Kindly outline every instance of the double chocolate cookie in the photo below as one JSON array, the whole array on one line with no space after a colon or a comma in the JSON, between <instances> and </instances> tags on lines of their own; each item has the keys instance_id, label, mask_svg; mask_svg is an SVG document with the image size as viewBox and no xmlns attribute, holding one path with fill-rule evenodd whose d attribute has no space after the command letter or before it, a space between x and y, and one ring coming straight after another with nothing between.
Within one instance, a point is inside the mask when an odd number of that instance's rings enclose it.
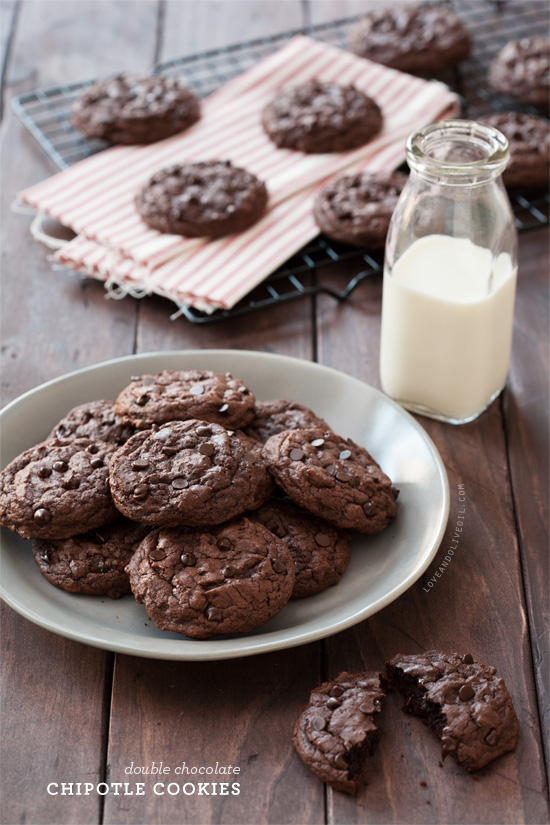
<instances>
[{"instance_id":1,"label":"double chocolate cookie","mask_svg":"<svg viewBox=\"0 0 550 825\"><path fill-rule=\"evenodd\" d=\"M279 612L289 599L294 583L294 571L292 559L285 545L264 527L243 518L203 531L180 531L168 528L152 532L141 544L127 567L133 593L137 601L144 604L149 615L159 629L182 633L194 639L207 639L217 635L247 632L267 622Z\"/></svg>"},{"instance_id":2,"label":"double chocolate cookie","mask_svg":"<svg viewBox=\"0 0 550 825\"><path fill-rule=\"evenodd\" d=\"M176 78L159 76L126 75L122 74L97 82L85 90L72 106L72 124L88 137L104 139L117 144L146 144L158 141L185 130L200 118L199 101L194 93L179 84Z\"/></svg>"},{"instance_id":3,"label":"double chocolate cookie","mask_svg":"<svg viewBox=\"0 0 550 825\"><path fill-rule=\"evenodd\" d=\"M337 530L322 519L315 517L286 500L271 499L250 515L251 521L258 521L284 542L290 551L295 566L296 580L292 595L293 599L308 597L337 584L348 566L351 555L350 536L348 532Z\"/></svg>"},{"instance_id":4,"label":"double chocolate cookie","mask_svg":"<svg viewBox=\"0 0 550 825\"><path fill-rule=\"evenodd\" d=\"M74 408L55 426L48 438L87 438L107 442L120 446L135 432L134 427L123 422L114 410L114 401L99 400L80 405Z\"/></svg>"},{"instance_id":5,"label":"double chocolate cookie","mask_svg":"<svg viewBox=\"0 0 550 825\"><path fill-rule=\"evenodd\" d=\"M165 370L159 374L138 376L120 393L115 403L115 412L137 429L147 429L156 424L161 425L170 421L196 419L220 424L228 429L238 429L244 427L253 420L255 413L255 398L243 382L227 373L223 374L202 370L179 371Z\"/></svg>"},{"instance_id":6,"label":"double chocolate cookie","mask_svg":"<svg viewBox=\"0 0 550 825\"><path fill-rule=\"evenodd\" d=\"M140 432L131 437L112 457L110 465L110 481L113 498L119 510L130 519L154 526L171 527L196 527L220 524L249 509L255 509L268 499L275 486L261 455L261 445L239 432L229 432L220 425L191 420L171 422L156 430Z\"/></svg>"},{"instance_id":7,"label":"double chocolate cookie","mask_svg":"<svg viewBox=\"0 0 550 825\"><path fill-rule=\"evenodd\" d=\"M303 762L317 777L337 790L352 794L356 792L358 784L365 782L366 762L379 741L380 735L374 718L380 712L385 695L380 686L379 673L367 673L351 674L343 672L333 681L325 683L311 692L309 703L296 721L294 732L294 745Z\"/></svg>"},{"instance_id":8,"label":"double chocolate cookie","mask_svg":"<svg viewBox=\"0 0 550 825\"><path fill-rule=\"evenodd\" d=\"M0 524L26 539L38 538L61 539L103 526L119 515L112 500L108 478L108 464L110 457L116 449L115 445L88 439L58 439L54 438L37 445L19 455L0 474Z\"/></svg>"},{"instance_id":9,"label":"double chocolate cookie","mask_svg":"<svg viewBox=\"0 0 550 825\"><path fill-rule=\"evenodd\" d=\"M215 238L242 231L256 222L264 213L268 199L268 193L264 183L247 170L232 166L231 161L208 161L169 166L156 172L138 193L135 200L138 212L147 225L161 232L192 237L208 237Z\"/></svg>"},{"instance_id":10,"label":"double chocolate cookie","mask_svg":"<svg viewBox=\"0 0 550 825\"><path fill-rule=\"evenodd\" d=\"M497 91L517 99L523 103L529 103L542 108L548 110L550 99L550 38L536 36L511 41L500 51L490 65L488 78L491 84Z\"/></svg>"},{"instance_id":11,"label":"double chocolate cookie","mask_svg":"<svg viewBox=\"0 0 550 825\"><path fill-rule=\"evenodd\" d=\"M314 217L322 232L329 238L356 246L370 248L381 248L384 244L390 221L400 195L408 177L400 172L382 173L377 174L364 172L342 176L326 185L317 196L314 202Z\"/></svg>"},{"instance_id":12,"label":"double chocolate cookie","mask_svg":"<svg viewBox=\"0 0 550 825\"><path fill-rule=\"evenodd\" d=\"M265 108L262 115L263 126L272 141L279 147L297 150L308 153L326 153L346 151L365 144L381 131L383 121L382 114L375 101L353 86L324 82L314 79L298 85L282 88L275 97Z\"/></svg>"},{"instance_id":13,"label":"double chocolate cookie","mask_svg":"<svg viewBox=\"0 0 550 825\"><path fill-rule=\"evenodd\" d=\"M509 142L510 160L503 174L503 181L508 188L520 187L544 187L548 185L550 161L550 125L548 121L542 118L531 114L514 112L502 112L480 118L480 122L494 127L503 133Z\"/></svg>"},{"instance_id":14,"label":"double chocolate cookie","mask_svg":"<svg viewBox=\"0 0 550 825\"><path fill-rule=\"evenodd\" d=\"M456 653L446 654L436 650L418 654L394 656L386 665L387 678L406 698L404 710L420 717L441 740L443 747L442 756L452 755L458 763L470 771L482 768L490 762L515 747L519 731L517 717L509 694L503 680L497 677L495 668L476 662L470 654L462 656Z\"/></svg>"},{"instance_id":15,"label":"double chocolate cookie","mask_svg":"<svg viewBox=\"0 0 550 825\"><path fill-rule=\"evenodd\" d=\"M255 416L252 422L245 430L248 435L264 443L273 435L285 430L318 427L325 429L330 429L325 421L317 416L312 410L295 402L285 399L278 399L273 401L261 402L256 402Z\"/></svg>"},{"instance_id":16,"label":"double chocolate cookie","mask_svg":"<svg viewBox=\"0 0 550 825\"><path fill-rule=\"evenodd\" d=\"M90 531L84 534L60 540L51 540L39 539L33 542L32 550L34 558L42 574L51 584L67 592L100 596L105 595L115 599L130 593L130 582L124 568L128 563L138 545L151 529L147 526L131 522L121 517L114 522L96 531Z\"/></svg>"},{"instance_id":17,"label":"double chocolate cookie","mask_svg":"<svg viewBox=\"0 0 550 825\"><path fill-rule=\"evenodd\" d=\"M417 5L409 4L385 5L370 12L350 30L349 47L356 54L399 70L424 75L433 75L456 64L468 56L471 48L470 38L458 17L446 6L431 4Z\"/></svg>"},{"instance_id":18,"label":"double chocolate cookie","mask_svg":"<svg viewBox=\"0 0 550 825\"><path fill-rule=\"evenodd\" d=\"M337 527L372 534L380 532L395 519L397 491L392 487L391 481L368 452L350 439L346 440L330 431L319 428L285 431L271 437L263 447L263 455L275 480L295 503Z\"/></svg>"}]
</instances>

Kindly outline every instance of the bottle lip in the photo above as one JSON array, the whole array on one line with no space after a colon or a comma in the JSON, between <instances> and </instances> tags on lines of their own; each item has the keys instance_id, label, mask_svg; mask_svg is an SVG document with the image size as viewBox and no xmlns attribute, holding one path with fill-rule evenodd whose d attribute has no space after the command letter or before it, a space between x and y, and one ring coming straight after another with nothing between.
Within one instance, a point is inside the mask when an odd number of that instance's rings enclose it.
<instances>
[{"instance_id":1,"label":"bottle lip","mask_svg":"<svg viewBox=\"0 0 550 825\"><path fill-rule=\"evenodd\" d=\"M494 127L469 120L442 120L425 126L411 133L406 142L406 150L407 162L412 169L427 176L481 178L495 177L503 171L509 160L509 144L505 136ZM445 146L451 147L453 143L457 146L468 147L471 155L463 160L454 157L450 159L436 156L437 148L443 154ZM475 157L476 152L480 157Z\"/></svg>"}]
</instances>

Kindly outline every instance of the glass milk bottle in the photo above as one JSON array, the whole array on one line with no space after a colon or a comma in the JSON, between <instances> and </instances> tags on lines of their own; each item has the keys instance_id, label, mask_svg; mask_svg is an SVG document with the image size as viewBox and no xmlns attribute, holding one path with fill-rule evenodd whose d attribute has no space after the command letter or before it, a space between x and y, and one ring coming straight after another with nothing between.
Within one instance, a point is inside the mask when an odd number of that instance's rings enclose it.
<instances>
[{"instance_id":1,"label":"glass milk bottle","mask_svg":"<svg viewBox=\"0 0 550 825\"><path fill-rule=\"evenodd\" d=\"M380 370L383 392L412 411L455 424L471 421L487 408L504 387L510 359L517 266L517 236L511 207L500 176L509 158L507 139L496 129L473 122L458 120L436 122L413 133L405 144L411 173L391 220L386 246L383 289Z\"/></svg>"}]
</instances>

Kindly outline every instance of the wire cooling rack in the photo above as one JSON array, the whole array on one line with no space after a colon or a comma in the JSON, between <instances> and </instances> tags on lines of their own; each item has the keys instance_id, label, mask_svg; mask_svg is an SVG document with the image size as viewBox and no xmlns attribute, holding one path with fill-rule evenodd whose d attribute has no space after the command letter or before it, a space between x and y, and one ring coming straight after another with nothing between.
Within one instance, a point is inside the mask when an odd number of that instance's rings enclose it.
<instances>
[{"instance_id":1,"label":"wire cooling rack","mask_svg":"<svg viewBox=\"0 0 550 825\"><path fill-rule=\"evenodd\" d=\"M438 77L462 97L462 117L474 119L493 112L518 110L536 113L535 109L491 90L486 81L488 68L493 58L508 41L548 32L548 4L539 0L446 0L462 20L472 39L473 47L470 56L456 68ZM372 253L333 242L320 235L295 255L231 310L219 310L209 315L189 307L181 307L180 313L193 323L204 324L242 315L273 305L321 293L328 294L338 300L346 300L360 282L382 270L383 253ZM201 97L205 97L273 52L297 34L305 34L345 49L349 28L357 21L355 17L277 34L157 64L152 71L159 74L177 76ZM84 89L92 84L93 80L30 92L13 99L12 104L15 112L48 155L61 170L109 146L105 141L85 138L74 129L70 121L71 105ZM548 225L550 218L550 198L548 193L540 190L513 190L509 192L518 231L522 232ZM347 285L342 289L317 283L318 270L323 269L330 280L331 265L345 263Z\"/></svg>"}]
</instances>

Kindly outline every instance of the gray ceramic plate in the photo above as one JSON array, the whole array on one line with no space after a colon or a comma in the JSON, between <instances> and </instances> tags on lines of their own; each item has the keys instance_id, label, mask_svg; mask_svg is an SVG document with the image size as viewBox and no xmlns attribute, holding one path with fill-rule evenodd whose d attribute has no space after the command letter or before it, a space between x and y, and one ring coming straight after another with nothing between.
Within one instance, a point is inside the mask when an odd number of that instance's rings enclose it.
<instances>
[{"instance_id":1,"label":"gray ceramic plate","mask_svg":"<svg viewBox=\"0 0 550 825\"><path fill-rule=\"evenodd\" d=\"M224 350L198 350L137 355L111 361L55 379L18 398L0 413L2 467L25 449L44 439L57 421L76 405L99 398L113 399L135 374L156 373L164 369L210 369L221 372L229 371L245 381L260 400L285 397L307 405L326 420L335 431L367 447L400 490L397 519L391 527L376 537L356 536L350 565L338 585L316 596L290 602L276 618L249 634L200 642L157 630L142 607L129 596L119 600L69 594L50 585L40 574L32 558L30 544L6 530L2 531L2 567L0 595L11 607L31 621L55 633L101 648L153 658L184 660L207 660L245 656L306 643L338 632L365 619L396 599L417 580L436 554L448 519L449 497L446 471L436 448L419 424L404 410L375 389L347 375L308 361L256 352Z\"/></svg>"}]
</instances>

